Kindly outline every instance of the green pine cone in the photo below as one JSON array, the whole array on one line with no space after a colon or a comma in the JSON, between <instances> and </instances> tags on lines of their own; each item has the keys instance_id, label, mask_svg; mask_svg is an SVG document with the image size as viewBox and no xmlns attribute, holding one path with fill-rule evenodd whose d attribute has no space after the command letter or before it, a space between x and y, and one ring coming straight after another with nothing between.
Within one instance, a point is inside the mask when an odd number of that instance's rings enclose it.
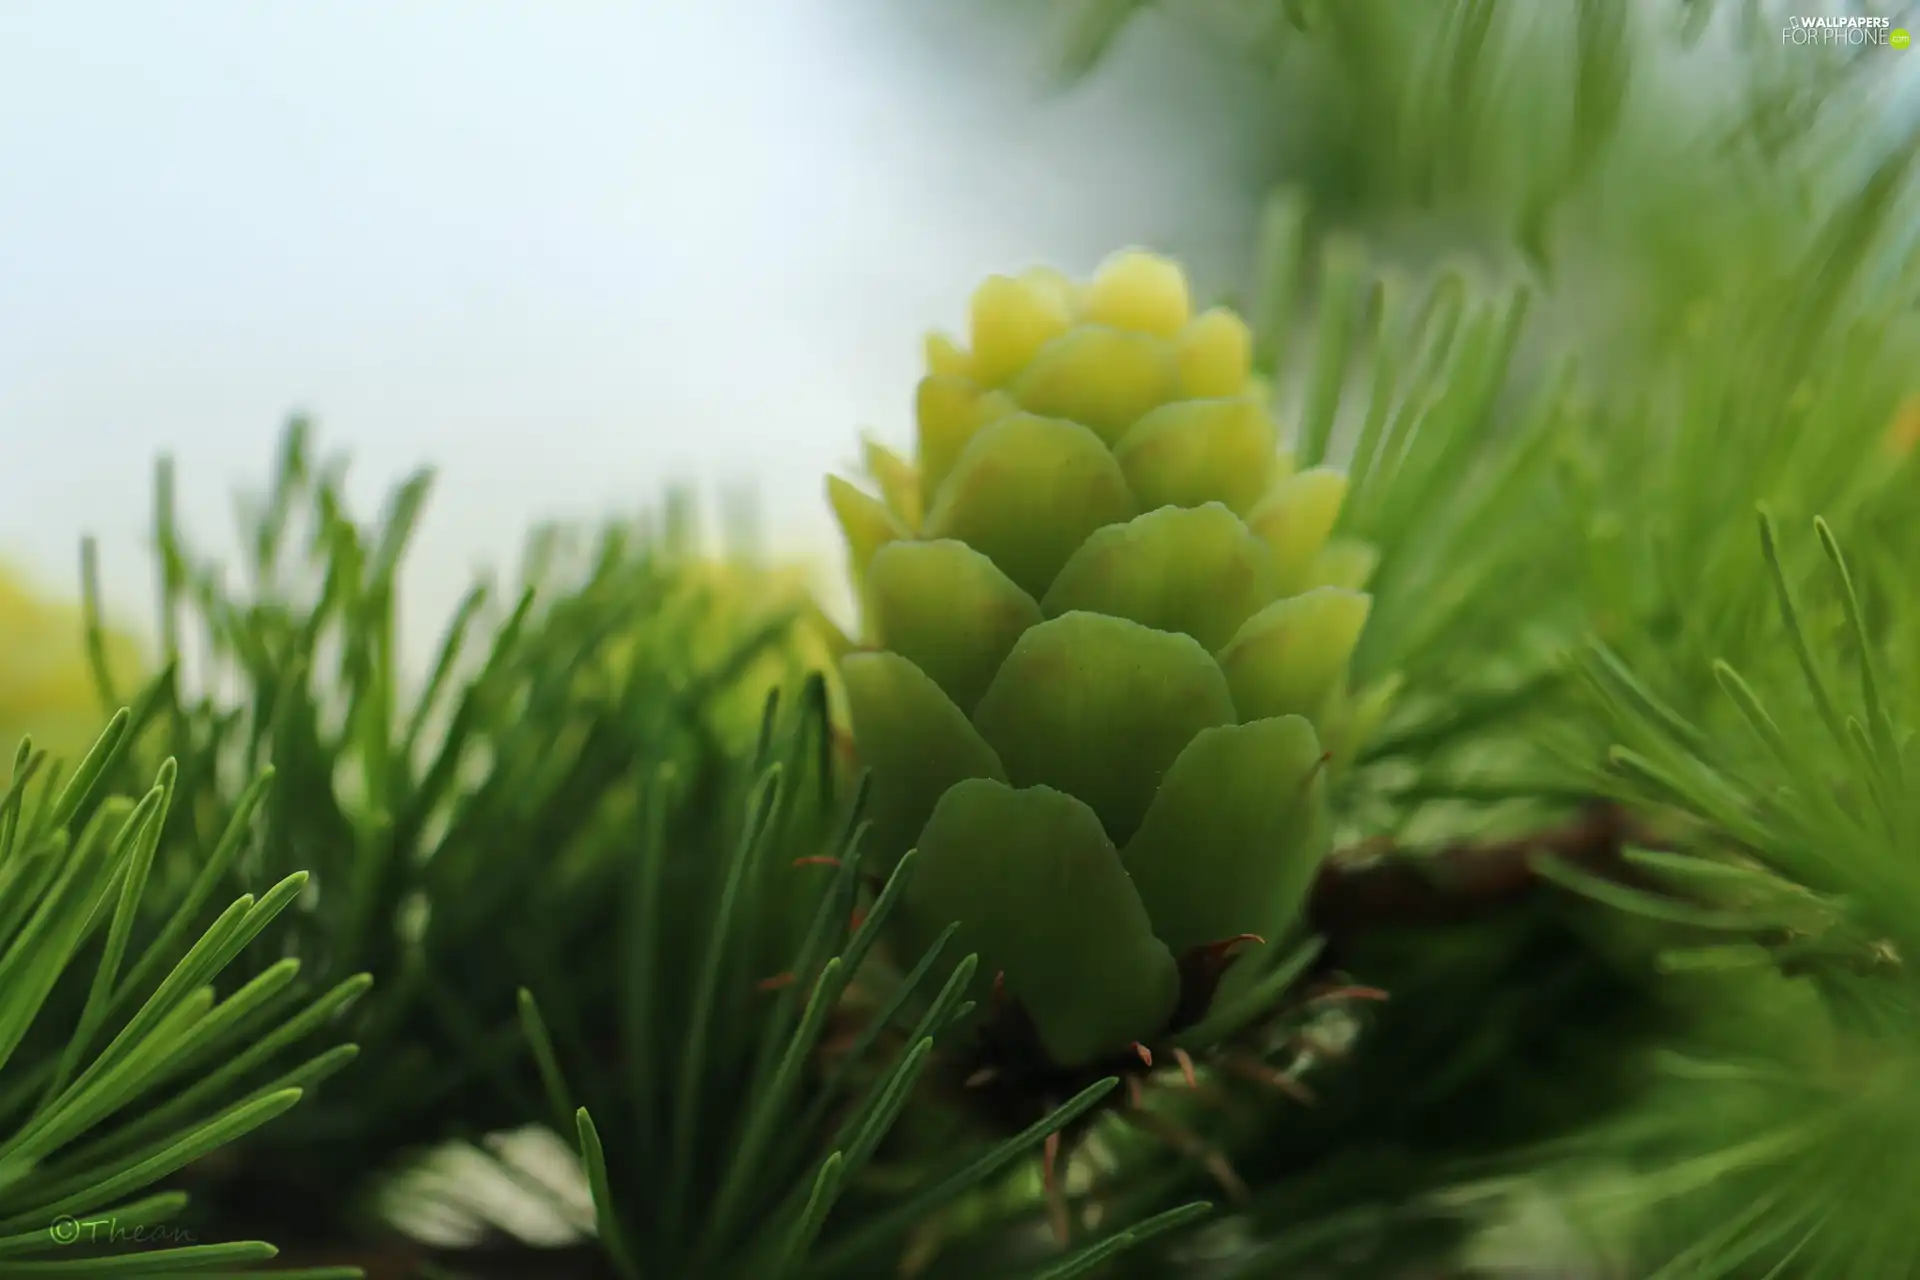
<instances>
[{"instance_id":1,"label":"green pine cone","mask_svg":"<svg viewBox=\"0 0 1920 1280\"><path fill-rule=\"evenodd\" d=\"M990 279L973 295L970 352L936 335L917 397L918 464L868 445L880 499L834 477L828 491L848 541L865 634L842 666L855 745L871 774L871 856L886 868L917 846L919 863L900 912L914 942L962 921L954 955L979 952L982 976L1001 975L1051 1062L1069 1068L1106 1059L1198 1015L1183 958L1244 934L1275 940L1292 925L1330 839L1324 808L1326 744L1353 744L1376 709L1349 698L1346 669L1369 613L1369 549L1330 538L1346 492L1344 475L1322 468L1295 473L1250 366L1250 331L1230 310L1193 315L1179 266L1137 251L1114 257L1083 287L1048 272ZM1238 987L1263 967L1258 953L1228 975Z\"/></svg>"}]
</instances>

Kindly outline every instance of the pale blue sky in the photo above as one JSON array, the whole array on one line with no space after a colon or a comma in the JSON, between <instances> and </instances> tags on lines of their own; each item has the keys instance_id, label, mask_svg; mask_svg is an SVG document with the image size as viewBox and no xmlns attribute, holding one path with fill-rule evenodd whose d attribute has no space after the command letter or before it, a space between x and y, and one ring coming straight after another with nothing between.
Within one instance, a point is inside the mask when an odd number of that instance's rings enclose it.
<instances>
[{"instance_id":1,"label":"pale blue sky","mask_svg":"<svg viewBox=\"0 0 1920 1280\"><path fill-rule=\"evenodd\" d=\"M350 450L365 499L420 462L442 474L409 584L410 648L419 653L478 563L509 563L534 519L641 506L671 480L757 484L768 530L803 552L833 557L819 475L851 454L863 424L904 441L922 330L956 323L976 277L1041 259L1084 271L1108 250L1136 241L1180 251L1218 285L1244 249L1249 140L1220 132L1210 86L1172 39L1136 38L1121 64L1090 89L1063 96L1046 88L1039 47L1010 28L958 15L962 0L648 0L521 3L331 0L328 4L14 0L0 8L0 551L65 586L83 530L101 536L111 598L147 613L145 538L152 457L178 456L184 506L203 541L229 537L232 489L264 478L280 423L296 407L316 414L325 444Z\"/></svg>"}]
</instances>

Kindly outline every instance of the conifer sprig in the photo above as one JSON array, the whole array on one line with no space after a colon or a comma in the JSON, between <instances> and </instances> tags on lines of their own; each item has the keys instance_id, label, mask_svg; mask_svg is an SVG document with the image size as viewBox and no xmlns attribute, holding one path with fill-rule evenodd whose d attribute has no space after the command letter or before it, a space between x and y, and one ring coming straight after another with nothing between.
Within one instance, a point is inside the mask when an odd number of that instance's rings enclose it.
<instances>
[{"instance_id":1,"label":"conifer sprig","mask_svg":"<svg viewBox=\"0 0 1920 1280\"><path fill-rule=\"evenodd\" d=\"M1638 1170L1633 1193L1603 1208L1630 1211L1628 1237L1639 1266L1660 1277L1807 1276L1907 1275L1920 1265L1920 1253L1899 1209L1920 1190L1915 1142L1920 1133L1920 1047L1913 1030L1920 999L1909 961L1920 941L1919 781L1912 761L1913 690L1887 673L1890 648L1858 594L1859 559L1846 557L1824 519L1813 528L1826 572L1794 574L1771 516L1761 515L1761 543L1788 665L1754 682L1724 661L1711 672L1733 714L1723 727L1689 718L1600 649L1588 666L1617 738L1606 777L1617 793L1644 805L1678 809L1696 820L1681 852L1639 854L1644 869L1697 904L1672 920L1685 929L1666 959L1675 980L1701 989L1716 1014L1656 1058L1665 1083L1648 1104L1572 1147L1575 1155L1634 1159ZM1612 894L1615 905L1629 912L1665 911L1656 899ZM1912 607L1894 605L1898 642L1911 638ZM1818 601L1840 615L1839 629L1814 626Z\"/></svg>"},{"instance_id":2,"label":"conifer sprig","mask_svg":"<svg viewBox=\"0 0 1920 1280\"><path fill-rule=\"evenodd\" d=\"M283 947L243 952L237 970L261 980L292 956L308 998L362 970L379 978L377 994L356 1012L355 1033L367 1050L344 1093L326 1095L231 1162L197 1167L204 1191L246 1221L296 1214L308 1228L369 1218L375 1175L456 1133L505 1127L535 1115L540 1090L516 1014L515 991L568 973L585 1019L611 1018L614 966L579 962L604 950L625 835L648 775L670 769L701 804L726 760L751 744L755 721L737 691L779 677L799 659L795 623L804 598L756 570L703 562L687 543L684 506L660 522L609 523L586 545L566 529L545 529L530 542L526 578L501 610L483 585L462 600L426 672L411 672L401 643L397 597L406 550L429 493L424 471L395 488L379 521L361 522L348 507L342 464L317 457L305 422L289 427L269 489L246 510L239 575L193 550L177 518L169 466L160 467L154 515L165 670L117 768L121 774L167 756L179 796L155 830L151 897L199 928L223 892L262 892L302 865L312 877L287 913Z\"/></svg>"},{"instance_id":3,"label":"conifer sprig","mask_svg":"<svg viewBox=\"0 0 1920 1280\"><path fill-rule=\"evenodd\" d=\"M299 997L297 959L282 959L243 982L232 976L238 957L274 927L307 882L304 873L290 874L259 896L243 895L198 933L191 903L163 904L159 936L136 937L135 922L153 903L149 875L179 780L171 758L137 802L105 789L152 704L150 695L137 710L122 709L66 780L23 739L0 808L0 1275L235 1275L276 1255L264 1242L199 1242L184 1194L155 1190L194 1162L253 1134L294 1107L304 1092L353 1060L351 1044L284 1062L278 1075L257 1069L272 1048L311 1037L365 990L365 977L350 978L316 1002ZM361 1274L354 1267L285 1272L311 1280L341 1280ZM235 813L227 846L234 847L254 816L251 803Z\"/></svg>"}]
</instances>

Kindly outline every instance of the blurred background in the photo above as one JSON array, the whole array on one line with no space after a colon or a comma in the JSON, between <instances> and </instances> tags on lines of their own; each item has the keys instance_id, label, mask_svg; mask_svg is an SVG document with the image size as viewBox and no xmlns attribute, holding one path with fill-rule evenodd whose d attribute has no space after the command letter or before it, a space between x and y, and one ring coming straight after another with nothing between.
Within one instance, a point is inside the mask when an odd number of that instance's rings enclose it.
<instances>
[{"instance_id":1,"label":"blurred background","mask_svg":"<svg viewBox=\"0 0 1920 1280\"><path fill-rule=\"evenodd\" d=\"M232 492L261 474L288 413L313 414L325 446L352 455L355 498L370 505L404 469L431 462L442 477L404 584L406 651L419 662L477 565L511 562L531 522L636 508L679 479L712 496L752 488L767 543L838 573L819 477L851 454L858 428L905 442L923 329L959 322L974 279L1039 260L1082 272L1115 247L1134 242L1180 252L1205 290L1242 269L1266 166L1257 116L1234 127L1236 83L1193 33L1161 23L1070 93L1058 68L1058 9L934 0L646 3L264 6L227 0L184 6L84 1L0 6L0 436L0 553L64 595L75 581L78 538L99 535L107 603L136 626L152 613L147 539L154 454L172 452L192 534L224 553Z\"/></svg>"},{"instance_id":2,"label":"blurred background","mask_svg":"<svg viewBox=\"0 0 1920 1280\"><path fill-rule=\"evenodd\" d=\"M171 452L195 538L224 554L232 492L261 470L289 413L313 414L326 447L351 455L361 503L422 462L442 477L405 581L404 650L417 664L477 566L512 561L531 522L629 511L683 481L707 497L750 492L765 548L813 563L828 592L840 575L818 477L851 459L858 430L904 444L923 330L960 324L972 280L1042 261L1078 274L1125 244L1178 253L1207 297L1246 281L1260 201L1280 183L1304 185L1327 221L1364 230L1377 255L1471 247L1539 271L1548 239L1558 241L1552 306L1630 358L1666 347L1689 301L1795 252L1837 164L1874 161L1862 127L1896 133L1914 121L1920 57L1851 58L1774 39L1781 16L1857 6L1682 3L1489 7L1475 63L1443 7L1417 17L1378 5L1353 7L1334 38L1295 38L1322 21L1308 0L1083 1L828 0L519 4L262 6L224 0L166 8L126 0L0 7L0 506L0 555L56 591L72 587L79 535L99 535L107 603L136 627L152 612L146 547L153 456ZM1632 63L1627 119L1581 119L1582 108ZM1760 138L1759 163L1719 155L1714 131Z\"/></svg>"}]
</instances>

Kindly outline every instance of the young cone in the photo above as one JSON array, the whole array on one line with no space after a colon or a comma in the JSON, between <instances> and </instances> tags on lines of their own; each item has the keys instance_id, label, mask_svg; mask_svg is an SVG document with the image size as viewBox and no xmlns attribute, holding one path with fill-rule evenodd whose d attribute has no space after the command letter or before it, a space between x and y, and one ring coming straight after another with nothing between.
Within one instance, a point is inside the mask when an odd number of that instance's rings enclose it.
<instances>
[{"instance_id":1,"label":"young cone","mask_svg":"<svg viewBox=\"0 0 1920 1280\"><path fill-rule=\"evenodd\" d=\"M899 912L906 949L960 920L953 956L978 952L980 982L1000 985L982 1009L1012 1004L1047 1064L1066 1071L1123 1058L1202 1018L1215 999L1228 946L1287 932L1327 847L1324 743L1353 741L1356 725L1345 676L1372 602L1359 588L1368 558L1331 537L1347 488L1340 472L1296 469L1280 445L1245 323L1226 309L1195 315L1178 265L1132 251L1114 257L1084 286L1047 272L988 279L973 296L970 347L934 336L917 398L918 456L912 461L868 447L880 498L833 477L828 494L845 533L864 624L860 647L842 662L855 745L872 775L870 856L883 871L916 846L919 866ZM1279 957L1275 947L1244 949L1226 980L1240 989Z\"/></svg>"}]
</instances>

